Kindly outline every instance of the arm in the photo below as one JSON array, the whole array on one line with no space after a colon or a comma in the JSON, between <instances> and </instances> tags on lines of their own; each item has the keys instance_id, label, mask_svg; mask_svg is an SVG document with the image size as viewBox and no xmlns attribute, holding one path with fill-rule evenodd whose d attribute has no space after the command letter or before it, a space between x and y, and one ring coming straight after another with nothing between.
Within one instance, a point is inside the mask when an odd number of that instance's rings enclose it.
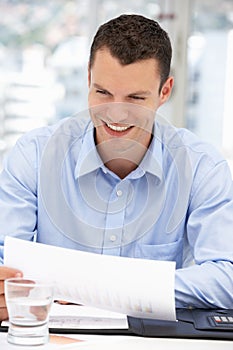
<instances>
[{"instance_id":1,"label":"arm","mask_svg":"<svg viewBox=\"0 0 233 350\"><path fill-rule=\"evenodd\" d=\"M30 160L35 153L35 144L32 142L27 142L27 138L23 137L17 143L10 153L4 164L3 170L0 176L0 246L0 264L3 264L3 251L4 239L6 235L13 235L17 237L29 240L32 240L36 231L37 218L36 167L35 161Z\"/></svg>"},{"instance_id":2,"label":"arm","mask_svg":"<svg viewBox=\"0 0 233 350\"><path fill-rule=\"evenodd\" d=\"M189 212L187 224L187 237L194 257L195 265L185 268L176 271L176 303L177 307L184 307L213 308L219 307L224 308L233 308L233 187L232 178L226 162L221 162L205 175L203 180L199 184L195 184L195 189L192 194L189 208Z\"/></svg>"}]
</instances>

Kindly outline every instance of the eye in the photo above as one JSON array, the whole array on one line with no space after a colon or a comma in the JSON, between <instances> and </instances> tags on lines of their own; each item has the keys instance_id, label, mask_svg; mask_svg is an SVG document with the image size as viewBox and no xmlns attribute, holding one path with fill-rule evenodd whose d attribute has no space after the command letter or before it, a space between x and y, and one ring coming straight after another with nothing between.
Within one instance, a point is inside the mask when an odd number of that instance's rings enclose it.
<instances>
[{"instance_id":1,"label":"eye","mask_svg":"<svg viewBox=\"0 0 233 350\"><path fill-rule=\"evenodd\" d=\"M145 100L145 97L138 96L136 95L132 95L134 96L129 96L131 99L136 100Z\"/></svg>"},{"instance_id":2,"label":"eye","mask_svg":"<svg viewBox=\"0 0 233 350\"><path fill-rule=\"evenodd\" d=\"M99 89L98 90L97 88L96 93L104 95L107 95L109 93L107 91Z\"/></svg>"}]
</instances>

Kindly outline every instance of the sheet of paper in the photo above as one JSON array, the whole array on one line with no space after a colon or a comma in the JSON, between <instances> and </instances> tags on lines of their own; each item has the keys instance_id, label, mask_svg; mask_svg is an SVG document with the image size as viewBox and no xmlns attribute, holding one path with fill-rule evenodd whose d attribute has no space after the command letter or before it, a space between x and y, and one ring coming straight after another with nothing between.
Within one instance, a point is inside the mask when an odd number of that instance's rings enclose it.
<instances>
[{"instance_id":1,"label":"sheet of paper","mask_svg":"<svg viewBox=\"0 0 233 350\"><path fill-rule=\"evenodd\" d=\"M49 328L58 328L81 329L128 329L128 324L126 315L105 310L92 307L75 305L62 305L54 303L51 309L50 315Z\"/></svg>"},{"instance_id":2,"label":"sheet of paper","mask_svg":"<svg viewBox=\"0 0 233 350\"><path fill-rule=\"evenodd\" d=\"M53 303L50 313L49 324L49 328L64 329L128 329L128 324L126 315L110 311L92 307L76 305L62 305L55 303ZM6 320L1 322L1 326L9 326L9 322L10 321Z\"/></svg>"},{"instance_id":3,"label":"sheet of paper","mask_svg":"<svg viewBox=\"0 0 233 350\"><path fill-rule=\"evenodd\" d=\"M10 237L6 237L5 241L4 256L4 261L6 266L17 268L23 271L25 277L33 279L38 278L54 282L55 288L55 298L113 311L136 317L154 318L164 320L176 320L174 291L175 269L175 262L149 260L143 259L136 259L96 254L47 245L38 243L25 241L20 239Z\"/></svg>"}]
</instances>

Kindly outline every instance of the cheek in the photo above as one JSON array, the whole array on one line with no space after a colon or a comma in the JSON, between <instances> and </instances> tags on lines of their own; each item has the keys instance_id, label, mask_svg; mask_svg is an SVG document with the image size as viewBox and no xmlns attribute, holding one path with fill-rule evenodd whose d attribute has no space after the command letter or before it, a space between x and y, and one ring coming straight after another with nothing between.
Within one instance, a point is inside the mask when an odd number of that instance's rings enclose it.
<instances>
[{"instance_id":1,"label":"cheek","mask_svg":"<svg viewBox=\"0 0 233 350\"><path fill-rule=\"evenodd\" d=\"M90 110L90 114L92 122L95 127L98 127L100 123L98 122L99 120L100 119L96 118L95 113L92 113L94 112Z\"/></svg>"},{"instance_id":2,"label":"cheek","mask_svg":"<svg viewBox=\"0 0 233 350\"><path fill-rule=\"evenodd\" d=\"M160 100L158 96L155 97L151 99L147 102L147 106L145 106L151 110L156 111L160 105Z\"/></svg>"},{"instance_id":3,"label":"cheek","mask_svg":"<svg viewBox=\"0 0 233 350\"><path fill-rule=\"evenodd\" d=\"M103 98L94 92L90 92L88 95L88 103L89 107L92 107L107 103L107 101L105 100L103 100Z\"/></svg>"},{"instance_id":4,"label":"cheek","mask_svg":"<svg viewBox=\"0 0 233 350\"><path fill-rule=\"evenodd\" d=\"M98 97L100 97L99 95L93 87L94 86L90 86L88 93L88 102L92 105L97 104L99 103L95 103L101 98Z\"/></svg>"},{"instance_id":5,"label":"cheek","mask_svg":"<svg viewBox=\"0 0 233 350\"><path fill-rule=\"evenodd\" d=\"M151 132L153 125L155 117L155 109L150 106L152 105L148 106L141 106L135 107L134 113L131 113L130 117L131 115L132 124L139 128L142 132L143 131Z\"/></svg>"},{"instance_id":6,"label":"cheek","mask_svg":"<svg viewBox=\"0 0 233 350\"><path fill-rule=\"evenodd\" d=\"M88 98L88 104L89 106L93 106L95 104L95 100L93 92L90 90L89 89Z\"/></svg>"}]
</instances>

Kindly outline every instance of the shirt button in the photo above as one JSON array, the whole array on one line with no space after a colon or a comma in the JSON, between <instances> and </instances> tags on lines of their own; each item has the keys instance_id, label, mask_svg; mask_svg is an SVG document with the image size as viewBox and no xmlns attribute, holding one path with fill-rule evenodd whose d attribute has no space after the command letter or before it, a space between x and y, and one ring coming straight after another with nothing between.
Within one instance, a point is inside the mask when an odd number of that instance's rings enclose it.
<instances>
[{"instance_id":1,"label":"shirt button","mask_svg":"<svg viewBox=\"0 0 233 350\"><path fill-rule=\"evenodd\" d=\"M123 193L122 190L117 190L116 193L118 197L122 196Z\"/></svg>"},{"instance_id":2,"label":"shirt button","mask_svg":"<svg viewBox=\"0 0 233 350\"><path fill-rule=\"evenodd\" d=\"M113 242L115 242L117 238L116 235L111 235L110 237L110 241Z\"/></svg>"}]
</instances>

